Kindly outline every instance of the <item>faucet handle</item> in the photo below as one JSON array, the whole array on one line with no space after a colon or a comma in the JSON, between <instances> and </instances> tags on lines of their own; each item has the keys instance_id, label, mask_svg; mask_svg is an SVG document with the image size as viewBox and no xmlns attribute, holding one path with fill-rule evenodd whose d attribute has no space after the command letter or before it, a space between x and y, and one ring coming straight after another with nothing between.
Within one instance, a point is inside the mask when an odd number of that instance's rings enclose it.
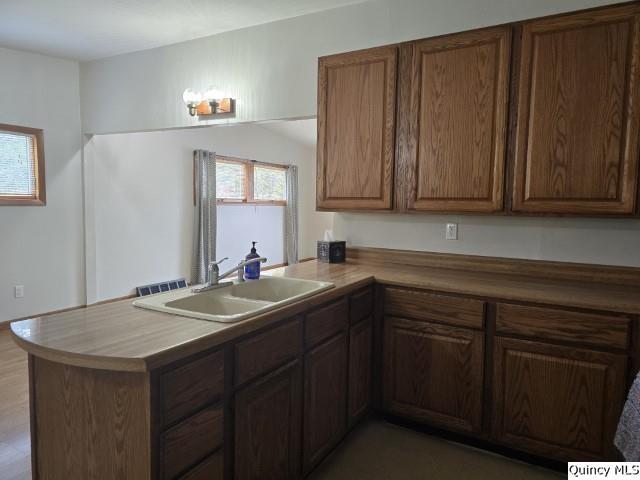
<instances>
[{"instance_id":1,"label":"faucet handle","mask_svg":"<svg viewBox=\"0 0 640 480\"><path fill-rule=\"evenodd\" d=\"M211 260L210 265L216 265L216 266L222 263L227 260L228 260L228 257L225 257L221 259L216 261L212 261Z\"/></svg>"}]
</instances>

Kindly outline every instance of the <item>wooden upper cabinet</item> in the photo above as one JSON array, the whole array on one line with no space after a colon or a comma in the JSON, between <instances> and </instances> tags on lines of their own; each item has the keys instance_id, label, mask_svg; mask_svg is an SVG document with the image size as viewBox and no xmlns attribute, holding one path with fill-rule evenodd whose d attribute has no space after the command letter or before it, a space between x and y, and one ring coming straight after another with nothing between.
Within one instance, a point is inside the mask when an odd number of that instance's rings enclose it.
<instances>
[{"instance_id":1,"label":"wooden upper cabinet","mask_svg":"<svg viewBox=\"0 0 640 480\"><path fill-rule=\"evenodd\" d=\"M640 50L639 45L640 5L633 4L532 21L523 24L519 70L513 210L525 212L578 214L633 214L636 201L640 109L638 105L640 98Z\"/></svg>"},{"instance_id":2,"label":"wooden upper cabinet","mask_svg":"<svg viewBox=\"0 0 640 480\"><path fill-rule=\"evenodd\" d=\"M331 210L384 210L393 208L393 187L396 87L397 47L391 46L319 58L317 177L317 208Z\"/></svg>"},{"instance_id":3,"label":"wooden upper cabinet","mask_svg":"<svg viewBox=\"0 0 640 480\"><path fill-rule=\"evenodd\" d=\"M398 154L399 170L397 190L397 204L402 209L425 211L492 212L502 210L508 109L511 32L511 26L502 26L419 41L403 45L400 63L400 90L398 122Z\"/></svg>"}]
</instances>

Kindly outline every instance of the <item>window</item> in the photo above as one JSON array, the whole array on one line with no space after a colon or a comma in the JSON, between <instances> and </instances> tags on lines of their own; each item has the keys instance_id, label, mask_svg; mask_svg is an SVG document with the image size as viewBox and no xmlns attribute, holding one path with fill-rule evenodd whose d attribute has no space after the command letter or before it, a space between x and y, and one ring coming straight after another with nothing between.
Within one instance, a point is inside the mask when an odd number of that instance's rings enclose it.
<instances>
[{"instance_id":1,"label":"window","mask_svg":"<svg viewBox=\"0 0 640 480\"><path fill-rule=\"evenodd\" d=\"M235 201L242 201L246 199L246 176L244 164L226 160L216 159L216 197L219 199Z\"/></svg>"},{"instance_id":2,"label":"window","mask_svg":"<svg viewBox=\"0 0 640 480\"><path fill-rule=\"evenodd\" d=\"M216 156L216 194L218 203L242 203L280 205L286 205L286 166L265 163L222 156Z\"/></svg>"},{"instance_id":3,"label":"window","mask_svg":"<svg viewBox=\"0 0 640 480\"><path fill-rule=\"evenodd\" d=\"M16 126L0 124L0 205L45 205L45 198L43 135L42 130Z\"/></svg>"},{"instance_id":4,"label":"window","mask_svg":"<svg viewBox=\"0 0 640 480\"><path fill-rule=\"evenodd\" d=\"M264 165L254 165L253 171L254 199L257 201L279 201L286 200L286 171L281 168Z\"/></svg>"}]
</instances>

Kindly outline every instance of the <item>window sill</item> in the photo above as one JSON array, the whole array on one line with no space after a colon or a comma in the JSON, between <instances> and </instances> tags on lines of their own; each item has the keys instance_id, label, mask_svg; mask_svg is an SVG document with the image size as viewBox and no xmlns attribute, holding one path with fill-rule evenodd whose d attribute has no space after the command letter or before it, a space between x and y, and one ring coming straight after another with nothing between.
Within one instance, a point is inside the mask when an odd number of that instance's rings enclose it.
<instances>
[{"instance_id":1,"label":"window sill","mask_svg":"<svg viewBox=\"0 0 640 480\"><path fill-rule=\"evenodd\" d=\"M4 197L0 197L0 206L46 206L46 201L41 199L33 198Z\"/></svg>"},{"instance_id":2,"label":"window sill","mask_svg":"<svg viewBox=\"0 0 640 480\"><path fill-rule=\"evenodd\" d=\"M232 200L216 200L217 205L247 205L247 206L251 205L256 206L286 206L288 202L284 201L251 201L251 202L239 200L238 201Z\"/></svg>"}]
</instances>

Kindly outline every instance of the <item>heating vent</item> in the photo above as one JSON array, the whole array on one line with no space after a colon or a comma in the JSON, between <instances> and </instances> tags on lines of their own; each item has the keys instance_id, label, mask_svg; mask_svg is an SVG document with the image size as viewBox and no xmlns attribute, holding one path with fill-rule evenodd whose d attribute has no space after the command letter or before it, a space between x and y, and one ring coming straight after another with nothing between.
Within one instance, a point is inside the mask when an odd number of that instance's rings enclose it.
<instances>
[{"instance_id":1,"label":"heating vent","mask_svg":"<svg viewBox=\"0 0 640 480\"><path fill-rule=\"evenodd\" d=\"M142 286L136 287L138 297L139 296L143 296L165 292L181 288L187 288L187 284L186 279L182 278L180 279L164 282Z\"/></svg>"}]
</instances>

